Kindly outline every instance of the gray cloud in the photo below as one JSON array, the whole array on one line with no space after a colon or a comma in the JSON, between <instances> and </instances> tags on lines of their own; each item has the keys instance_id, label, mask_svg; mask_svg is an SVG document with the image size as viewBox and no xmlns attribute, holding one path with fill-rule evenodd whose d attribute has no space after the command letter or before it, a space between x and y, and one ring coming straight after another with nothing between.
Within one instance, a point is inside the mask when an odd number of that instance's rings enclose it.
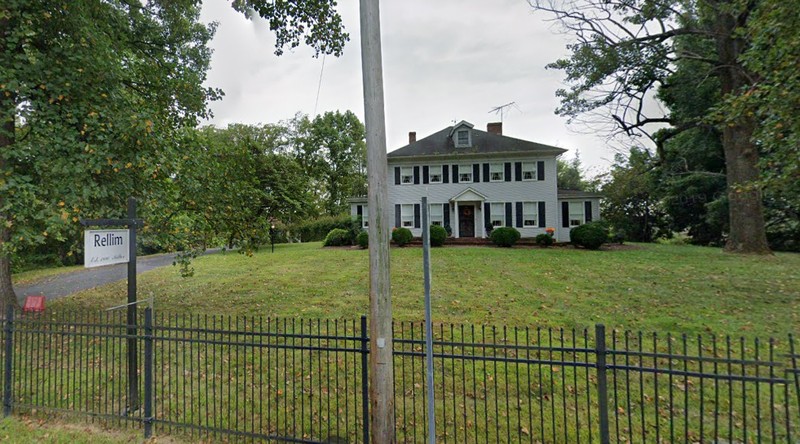
<instances>
[{"instance_id":1,"label":"gray cloud","mask_svg":"<svg viewBox=\"0 0 800 444\"><path fill-rule=\"evenodd\" d=\"M513 101L519 106L504 113L504 134L579 151L585 164L604 168L613 154L601 137L575 133L568 128L565 119L553 114L558 102L554 95L556 89L562 86L562 73L545 69L545 65L565 55L566 37L554 33L544 14L534 14L524 0L436 0L382 1L381 19L387 126L387 144L390 151L405 145L408 131L416 131L420 138L451 124L452 120L468 120L480 128L500 117L488 112L494 107ZM274 55L274 39L266 25L259 20L249 21L234 11L226 1L206 1L203 8L202 21L219 21L218 32L212 44L214 51L208 85L222 88L227 96L212 105L213 124L275 122L292 117L297 111L313 115L323 58L314 59L309 48L297 48L279 57ZM350 109L363 119L363 98L361 80L358 1L347 0L338 5L351 38L341 58L325 57L317 112Z\"/></svg>"}]
</instances>

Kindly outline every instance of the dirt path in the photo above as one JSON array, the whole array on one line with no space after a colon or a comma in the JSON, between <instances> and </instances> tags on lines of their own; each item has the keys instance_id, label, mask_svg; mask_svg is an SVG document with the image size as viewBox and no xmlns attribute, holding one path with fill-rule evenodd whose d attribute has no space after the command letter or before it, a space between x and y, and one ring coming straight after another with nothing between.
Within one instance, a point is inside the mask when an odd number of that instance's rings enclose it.
<instances>
[{"instance_id":1,"label":"dirt path","mask_svg":"<svg viewBox=\"0 0 800 444\"><path fill-rule=\"evenodd\" d=\"M116 264L107 266L94 268L88 268L45 278L38 281L16 286L15 289L20 303L24 303L25 295L44 295L47 300L57 299L77 292L127 279L127 264ZM153 269L171 265L176 254L160 254L137 258L137 275ZM220 250L209 250L204 254L211 254Z\"/></svg>"}]
</instances>

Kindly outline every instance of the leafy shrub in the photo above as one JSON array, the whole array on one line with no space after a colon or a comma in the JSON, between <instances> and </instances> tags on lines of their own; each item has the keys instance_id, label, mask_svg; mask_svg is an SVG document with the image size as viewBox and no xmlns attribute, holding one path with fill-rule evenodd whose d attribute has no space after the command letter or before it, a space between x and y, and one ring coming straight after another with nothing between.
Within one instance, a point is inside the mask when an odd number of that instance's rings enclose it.
<instances>
[{"instance_id":1,"label":"leafy shrub","mask_svg":"<svg viewBox=\"0 0 800 444\"><path fill-rule=\"evenodd\" d=\"M554 241L553 237L549 234L545 233L543 233L536 236L535 239L536 244L543 247L548 247L552 245L553 245Z\"/></svg>"},{"instance_id":2,"label":"leafy shrub","mask_svg":"<svg viewBox=\"0 0 800 444\"><path fill-rule=\"evenodd\" d=\"M499 227L493 229L490 235L490 238L495 245L502 247L511 247L521 238L520 234L518 230L512 227Z\"/></svg>"},{"instance_id":3,"label":"leafy shrub","mask_svg":"<svg viewBox=\"0 0 800 444\"><path fill-rule=\"evenodd\" d=\"M617 230L612 236L611 240L615 243L620 244L620 245L624 243L625 237L625 232L622 230Z\"/></svg>"},{"instance_id":4,"label":"leafy shrub","mask_svg":"<svg viewBox=\"0 0 800 444\"><path fill-rule=\"evenodd\" d=\"M360 248L364 249L368 247L369 242L368 237L368 232L366 231L362 231L357 235L356 240L356 242Z\"/></svg>"},{"instance_id":5,"label":"leafy shrub","mask_svg":"<svg viewBox=\"0 0 800 444\"><path fill-rule=\"evenodd\" d=\"M570 242L575 245L584 247L585 249L596 250L600 248L600 246L608 241L609 234L607 225L601 221L596 221L584 224L574 228L570 232Z\"/></svg>"},{"instance_id":6,"label":"leafy shrub","mask_svg":"<svg viewBox=\"0 0 800 444\"><path fill-rule=\"evenodd\" d=\"M328 233L324 240L323 246L338 246L351 245L351 233L347 230L339 228L335 228Z\"/></svg>"},{"instance_id":7,"label":"leafy shrub","mask_svg":"<svg viewBox=\"0 0 800 444\"><path fill-rule=\"evenodd\" d=\"M392 241L398 246L402 247L406 245L411 242L413 236L411 232L408 228L400 227L395 227L392 232Z\"/></svg>"},{"instance_id":8,"label":"leafy shrub","mask_svg":"<svg viewBox=\"0 0 800 444\"><path fill-rule=\"evenodd\" d=\"M439 225L430 225L430 245L434 247L438 247L443 246L445 241L447 237L447 232L445 228Z\"/></svg>"},{"instance_id":9,"label":"leafy shrub","mask_svg":"<svg viewBox=\"0 0 800 444\"><path fill-rule=\"evenodd\" d=\"M324 240L327 234L332 230L337 228L349 231L351 234L351 243L361 229L359 219L354 219L348 214L337 216L324 216L292 225L289 230L294 238L298 238L302 242L311 242Z\"/></svg>"}]
</instances>

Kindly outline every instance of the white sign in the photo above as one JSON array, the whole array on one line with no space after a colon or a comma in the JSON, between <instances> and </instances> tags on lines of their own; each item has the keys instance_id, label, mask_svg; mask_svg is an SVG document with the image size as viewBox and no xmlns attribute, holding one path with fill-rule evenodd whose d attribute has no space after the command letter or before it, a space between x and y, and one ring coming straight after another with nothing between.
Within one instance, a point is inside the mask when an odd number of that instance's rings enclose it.
<instances>
[{"instance_id":1,"label":"white sign","mask_svg":"<svg viewBox=\"0 0 800 444\"><path fill-rule=\"evenodd\" d=\"M84 233L84 256L85 268L95 267L121 263L127 263L129 260L129 231L126 229L115 229L113 230L86 230Z\"/></svg>"}]
</instances>

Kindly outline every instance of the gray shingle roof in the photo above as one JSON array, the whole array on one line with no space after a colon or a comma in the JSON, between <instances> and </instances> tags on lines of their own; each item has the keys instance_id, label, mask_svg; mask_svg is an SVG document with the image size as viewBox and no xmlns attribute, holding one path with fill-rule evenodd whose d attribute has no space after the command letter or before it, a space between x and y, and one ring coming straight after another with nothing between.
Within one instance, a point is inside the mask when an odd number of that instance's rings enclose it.
<instances>
[{"instance_id":1,"label":"gray shingle roof","mask_svg":"<svg viewBox=\"0 0 800 444\"><path fill-rule=\"evenodd\" d=\"M578 190L562 189L558 189L557 195L558 199L583 198L603 198L604 196L599 193Z\"/></svg>"},{"instance_id":2,"label":"gray shingle roof","mask_svg":"<svg viewBox=\"0 0 800 444\"><path fill-rule=\"evenodd\" d=\"M482 154L519 153L560 154L568 150L560 148L506 136L497 135L472 128L472 146L465 148L456 148L453 141L449 136L454 128L451 126L387 154L388 159L397 159L424 156L452 156Z\"/></svg>"}]
</instances>

